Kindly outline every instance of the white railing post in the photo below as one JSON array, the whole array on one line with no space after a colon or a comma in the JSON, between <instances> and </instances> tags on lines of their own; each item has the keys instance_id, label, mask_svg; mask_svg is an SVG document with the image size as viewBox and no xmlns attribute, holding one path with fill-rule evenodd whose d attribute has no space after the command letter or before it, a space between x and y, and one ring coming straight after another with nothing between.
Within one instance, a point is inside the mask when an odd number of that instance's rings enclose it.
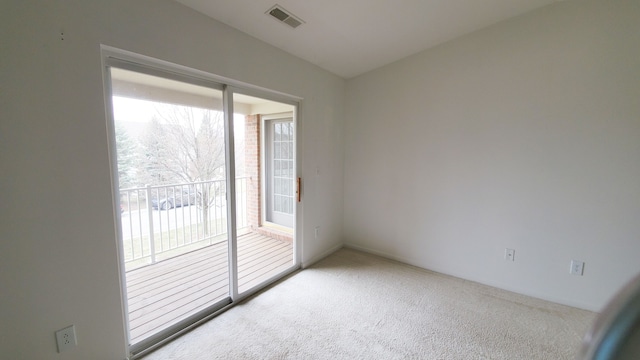
<instances>
[{"instance_id":1,"label":"white railing post","mask_svg":"<svg viewBox=\"0 0 640 360\"><path fill-rule=\"evenodd\" d=\"M155 243L154 239L153 218L153 210L151 196L151 185L146 184L146 202L148 214L149 239L149 245L151 261L151 264L155 264L156 260L155 255Z\"/></svg>"},{"instance_id":2,"label":"white railing post","mask_svg":"<svg viewBox=\"0 0 640 360\"><path fill-rule=\"evenodd\" d=\"M125 263L134 262L136 267L142 265L135 261L149 258L148 266L157 263L159 255L166 254L166 258L176 256L184 253L176 250L181 248L191 251L202 246L211 245L214 241L221 241L219 236L229 233L228 222L221 221L227 216L227 207L231 205L229 201L230 193L229 185L226 180L211 180L182 184L154 186L148 184L143 187L121 190L121 196L126 196L127 203L131 204L131 192L136 191L138 220L134 221L133 213L130 207L126 210L129 215L129 221L120 220L123 226L123 247L125 242L124 229L127 223L131 246L126 250ZM234 187L235 230L242 229L247 226L247 208L248 204L247 189L247 177L237 177L233 183ZM173 210L158 211L158 223L155 222L154 205L161 209L163 202L169 201L170 196L174 198ZM157 225L159 233L159 248L155 243L155 229ZM144 251L144 235L148 235L148 252ZM208 223L208 234L199 235L204 231L204 222ZM191 190L192 186L196 201L191 205ZM141 254L136 255L136 245L140 241ZM168 246L164 246L164 234L169 237ZM147 221L144 218L144 210L141 204L146 204ZM137 223L138 232L134 231L134 222ZM171 235L175 236L175 242L171 242ZM206 208L206 218L201 208ZM163 227L163 217L168 223ZM193 204L199 207L192 211ZM146 225L148 233L143 229ZM184 212L189 211L188 217Z\"/></svg>"}]
</instances>

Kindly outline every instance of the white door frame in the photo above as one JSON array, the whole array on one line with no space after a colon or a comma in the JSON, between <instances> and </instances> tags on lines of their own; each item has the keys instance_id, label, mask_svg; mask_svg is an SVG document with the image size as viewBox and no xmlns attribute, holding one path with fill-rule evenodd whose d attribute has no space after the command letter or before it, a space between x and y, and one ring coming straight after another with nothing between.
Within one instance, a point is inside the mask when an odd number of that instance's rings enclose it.
<instances>
[{"instance_id":1,"label":"white door frame","mask_svg":"<svg viewBox=\"0 0 640 360\"><path fill-rule=\"evenodd\" d=\"M101 46L104 97L109 145L109 155L111 166L112 196L118 252L121 289L122 315L123 324L126 336L127 352L135 358L145 354L184 332L218 314L271 283L298 269L301 262L301 246L297 245L302 238L301 216L296 216L303 210L300 202L295 203L294 257L292 267L284 272L265 281L248 291L238 294L236 257L237 245L235 222L235 181L233 181L235 173L235 158L233 142L233 96L235 92L293 105L295 110L293 116L295 136L294 146L296 155L294 162L294 175L300 177L300 159L297 138L298 120L301 98L219 76L184 66L104 45ZM115 126L113 114L110 67L121 68L216 89L223 90L223 104L225 112L225 134L227 169L228 201L232 205L227 207L228 215L230 269L230 300L217 303L200 313L186 319L178 326L170 328L134 346L130 345L127 292L123 242L121 238L122 226L119 214L120 202L115 139Z\"/></svg>"},{"instance_id":2,"label":"white door frame","mask_svg":"<svg viewBox=\"0 0 640 360\"><path fill-rule=\"evenodd\" d=\"M295 180L297 178L295 168L296 151L295 147L296 131L293 112L286 112L284 113L270 114L261 116L260 123L260 147L261 175L264 180L261 185L261 208L262 210L260 216L263 224L279 229L285 227L267 219L267 214L269 202L267 198L271 193L268 187L272 187L274 185L269 183L269 175L268 170L270 165L266 147L271 145L266 142L270 139L267 132L271 130L267 127L268 121L291 119L294 125L293 128L294 132L293 136L294 148L294 180L292 186L296 187ZM295 203L297 202L295 199L295 190L294 192L294 212L293 229L295 229Z\"/></svg>"}]
</instances>

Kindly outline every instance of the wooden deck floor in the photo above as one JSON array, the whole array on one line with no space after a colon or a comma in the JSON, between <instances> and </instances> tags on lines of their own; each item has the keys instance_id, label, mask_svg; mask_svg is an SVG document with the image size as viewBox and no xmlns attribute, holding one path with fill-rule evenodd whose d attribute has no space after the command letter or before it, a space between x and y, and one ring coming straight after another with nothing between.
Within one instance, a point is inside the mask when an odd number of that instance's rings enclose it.
<instances>
[{"instance_id":1,"label":"wooden deck floor","mask_svg":"<svg viewBox=\"0 0 640 360\"><path fill-rule=\"evenodd\" d=\"M163 261L153 265L131 271L126 274L131 340L132 344L140 341L228 296L229 287L228 274L228 246L227 241ZM277 274L290 267L293 262L293 248L291 243L273 239L254 233L238 236L238 282L240 293Z\"/></svg>"}]
</instances>

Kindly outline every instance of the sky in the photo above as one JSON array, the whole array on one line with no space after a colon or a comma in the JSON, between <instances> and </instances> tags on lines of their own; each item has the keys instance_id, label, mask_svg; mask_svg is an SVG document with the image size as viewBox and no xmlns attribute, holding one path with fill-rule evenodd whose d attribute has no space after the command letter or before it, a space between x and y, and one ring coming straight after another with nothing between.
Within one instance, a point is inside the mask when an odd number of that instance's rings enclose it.
<instances>
[{"instance_id":1,"label":"sky","mask_svg":"<svg viewBox=\"0 0 640 360\"><path fill-rule=\"evenodd\" d=\"M126 131L130 138L140 141L141 137L145 135L148 130L145 125L150 123L158 111L166 111L167 107L182 107L182 105L169 104L119 96L112 96L114 122L119 125ZM244 170L244 151L237 151L244 148L245 127L245 116L241 114L234 114L234 136L236 148L235 158L236 170L237 174L242 174ZM190 107L194 114L195 121L194 125L197 130L200 126L199 121L202 117L200 115L207 111L212 111L223 115L219 111L194 107Z\"/></svg>"},{"instance_id":2,"label":"sky","mask_svg":"<svg viewBox=\"0 0 640 360\"><path fill-rule=\"evenodd\" d=\"M114 121L118 123L123 123L126 129L126 123L140 123L145 124L150 122L160 107L168 106L180 106L178 105L169 105L165 103L160 103L146 100L117 96L113 96L113 105ZM240 140L244 139L244 116L240 114L234 114L234 134L236 139ZM196 114L206 111L215 111L192 107ZM198 115L196 119L200 118ZM200 125L196 123L196 126Z\"/></svg>"}]
</instances>

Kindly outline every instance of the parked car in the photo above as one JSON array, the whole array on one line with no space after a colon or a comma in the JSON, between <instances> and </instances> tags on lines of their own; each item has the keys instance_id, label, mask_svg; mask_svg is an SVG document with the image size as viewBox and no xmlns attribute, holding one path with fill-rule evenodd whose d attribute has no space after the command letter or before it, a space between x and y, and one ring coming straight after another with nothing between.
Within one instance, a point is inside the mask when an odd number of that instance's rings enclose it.
<instances>
[{"instance_id":1,"label":"parked car","mask_svg":"<svg viewBox=\"0 0 640 360\"><path fill-rule=\"evenodd\" d=\"M158 199L152 199L151 201L153 209L158 210L166 210L174 208L192 205L196 203L196 197L194 192L183 191L182 195L171 196Z\"/></svg>"}]
</instances>

